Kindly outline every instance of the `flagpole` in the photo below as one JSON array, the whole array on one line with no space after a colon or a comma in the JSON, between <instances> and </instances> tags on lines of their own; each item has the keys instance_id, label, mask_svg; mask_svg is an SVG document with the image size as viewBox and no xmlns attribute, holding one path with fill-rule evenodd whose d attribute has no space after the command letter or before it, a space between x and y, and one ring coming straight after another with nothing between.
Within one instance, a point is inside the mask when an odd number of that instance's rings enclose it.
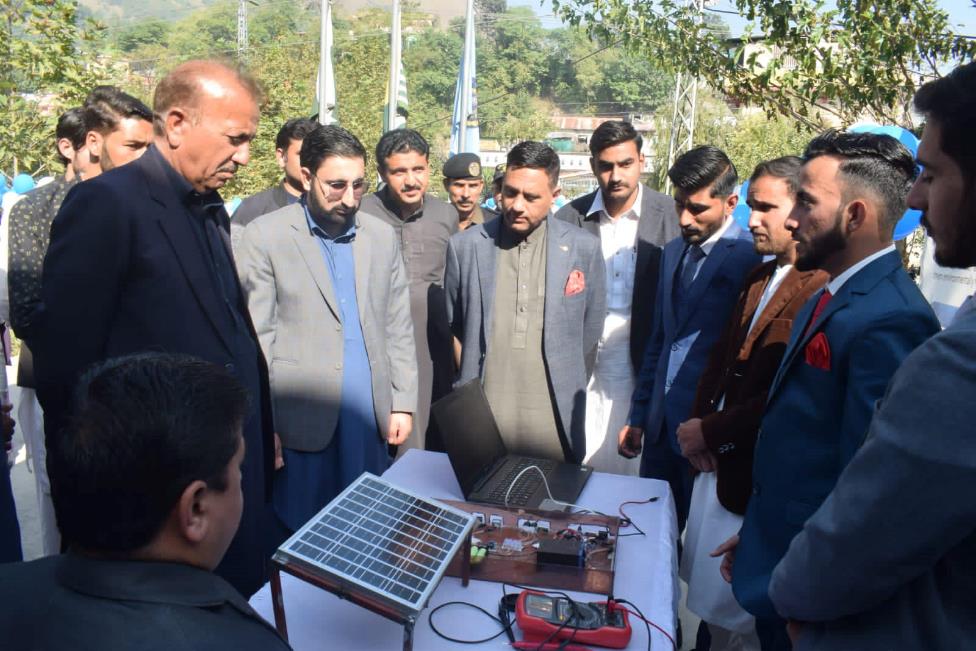
<instances>
[{"instance_id":1,"label":"flagpole","mask_svg":"<svg viewBox=\"0 0 976 651\"><path fill-rule=\"evenodd\" d=\"M334 123L336 120L333 114L334 106L330 105L330 98L334 102L334 90L330 90L330 84L334 84L334 73L331 63L333 44L332 16L332 0L322 0L320 36L320 55L318 81L319 115L319 123L325 125Z\"/></svg>"},{"instance_id":2,"label":"flagpole","mask_svg":"<svg viewBox=\"0 0 976 651\"><path fill-rule=\"evenodd\" d=\"M401 23L400 0L393 0L391 35L391 56L387 111L387 130L392 130L396 128L397 120L397 103L400 84L401 40Z\"/></svg>"},{"instance_id":3,"label":"flagpole","mask_svg":"<svg viewBox=\"0 0 976 651\"><path fill-rule=\"evenodd\" d=\"M464 80L466 86L462 95L462 108L461 115L462 121L459 134L459 152L468 152L468 120L472 112L471 100L472 96L471 87L472 72L469 68L474 59L474 0L467 0L465 37Z\"/></svg>"}]
</instances>

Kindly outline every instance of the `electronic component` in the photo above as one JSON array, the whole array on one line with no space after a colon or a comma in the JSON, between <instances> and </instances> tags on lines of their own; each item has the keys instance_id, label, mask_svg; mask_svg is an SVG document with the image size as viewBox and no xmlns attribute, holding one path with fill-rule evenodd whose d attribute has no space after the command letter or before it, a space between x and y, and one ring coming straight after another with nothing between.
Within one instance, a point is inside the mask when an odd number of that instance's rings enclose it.
<instances>
[{"instance_id":1,"label":"electronic component","mask_svg":"<svg viewBox=\"0 0 976 651\"><path fill-rule=\"evenodd\" d=\"M471 514L476 520L476 526L484 526L486 522L484 513L478 512L472 512Z\"/></svg>"},{"instance_id":2,"label":"electronic component","mask_svg":"<svg viewBox=\"0 0 976 651\"><path fill-rule=\"evenodd\" d=\"M500 515L493 514L489 516L489 522L490 526L500 528L504 526L504 518Z\"/></svg>"},{"instance_id":3,"label":"electronic component","mask_svg":"<svg viewBox=\"0 0 976 651\"><path fill-rule=\"evenodd\" d=\"M619 649L625 648L630 642L632 631L626 609L612 603L604 602L585 603L571 602L563 597L554 597L534 591L525 591L518 595L515 607L517 625L523 636L523 640L512 645L517 649L537 649L541 644L569 640L579 644Z\"/></svg>"},{"instance_id":4,"label":"electronic component","mask_svg":"<svg viewBox=\"0 0 976 651\"><path fill-rule=\"evenodd\" d=\"M585 549L581 541L576 539L565 539L561 538L551 539L540 540L537 552L537 562L541 564L561 565L572 567L583 567L585 563Z\"/></svg>"},{"instance_id":5,"label":"electronic component","mask_svg":"<svg viewBox=\"0 0 976 651\"><path fill-rule=\"evenodd\" d=\"M511 552L519 552L523 551L524 546L521 540L513 538L506 538L501 545L501 550Z\"/></svg>"}]
</instances>

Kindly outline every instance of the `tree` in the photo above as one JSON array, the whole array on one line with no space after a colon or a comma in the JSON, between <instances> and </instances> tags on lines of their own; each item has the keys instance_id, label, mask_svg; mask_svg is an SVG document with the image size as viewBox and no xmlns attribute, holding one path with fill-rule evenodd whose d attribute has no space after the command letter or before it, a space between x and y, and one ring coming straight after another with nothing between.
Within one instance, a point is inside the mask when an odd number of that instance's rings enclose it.
<instances>
[{"instance_id":1,"label":"tree","mask_svg":"<svg viewBox=\"0 0 976 651\"><path fill-rule=\"evenodd\" d=\"M117 47L124 53L131 53L143 47L150 46L165 46L169 31L169 24L159 19L152 19L136 24L120 32L116 40Z\"/></svg>"},{"instance_id":2,"label":"tree","mask_svg":"<svg viewBox=\"0 0 976 651\"><path fill-rule=\"evenodd\" d=\"M633 52L648 57L665 70L687 72L741 102L761 107L768 112L792 116L817 129L830 122L852 123L866 114L882 121L912 126L910 102L917 86L927 76L938 76L945 62L969 60L976 54L976 41L953 33L946 12L938 7L936 0L879 0L870 3L859 0L841 0L828 4L818 0L733 0L738 12L751 21L740 39L731 41L702 21L690 5L682 0L553 0L557 13L574 25L584 25L591 34L605 40L621 39Z\"/></svg>"},{"instance_id":3,"label":"tree","mask_svg":"<svg viewBox=\"0 0 976 651\"><path fill-rule=\"evenodd\" d=\"M80 102L91 87L106 79L108 72L94 54L102 27L91 21L78 22L76 2L69 0L0 0L0 169L8 173L20 171L35 173L59 171L55 168L54 128L57 117L64 109Z\"/></svg>"},{"instance_id":4,"label":"tree","mask_svg":"<svg viewBox=\"0 0 976 651\"><path fill-rule=\"evenodd\" d=\"M606 44L595 43L579 28L564 28L551 31L548 37L553 49L549 57L549 70L545 78L544 93L568 113L593 113L602 114L626 112L653 112L670 101L673 90L673 76L655 68L647 58L640 56L621 56L626 53L618 46L611 46L601 50Z\"/></svg>"}]
</instances>

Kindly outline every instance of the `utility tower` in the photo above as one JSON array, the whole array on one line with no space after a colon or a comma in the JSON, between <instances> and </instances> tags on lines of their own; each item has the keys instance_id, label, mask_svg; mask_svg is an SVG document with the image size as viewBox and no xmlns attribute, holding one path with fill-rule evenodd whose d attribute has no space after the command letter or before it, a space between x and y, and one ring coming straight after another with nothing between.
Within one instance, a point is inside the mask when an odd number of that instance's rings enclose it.
<instances>
[{"instance_id":1,"label":"utility tower","mask_svg":"<svg viewBox=\"0 0 976 651\"><path fill-rule=\"evenodd\" d=\"M671 128L666 169L670 169L678 156L691 148L693 144L693 138L697 98L697 78L686 72L678 72L675 79L675 87ZM698 22L701 23L704 0L690 0L689 5L695 9ZM672 189L671 179L666 176L664 193L670 194Z\"/></svg>"},{"instance_id":2,"label":"utility tower","mask_svg":"<svg viewBox=\"0 0 976 651\"><path fill-rule=\"evenodd\" d=\"M249 0L239 0L238 13L237 55L240 62L245 61L247 57L248 39L247 5ZM251 4L257 4L252 1Z\"/></svg>"}]
</instances>

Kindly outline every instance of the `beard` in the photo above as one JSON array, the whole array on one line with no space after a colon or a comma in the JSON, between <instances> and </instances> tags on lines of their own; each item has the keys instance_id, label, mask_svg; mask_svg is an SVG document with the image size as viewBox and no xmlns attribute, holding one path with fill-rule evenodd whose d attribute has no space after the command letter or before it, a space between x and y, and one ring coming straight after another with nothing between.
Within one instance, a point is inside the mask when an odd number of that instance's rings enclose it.
<instances>
[{"instance_id":1,"label":"beard","mask_svg":"<svg viewBox=\"0 0 976 651\"><path fill-rule=\"evenodd\" d=\"M960 207L968 207L964 214L951 222L945 233L935 234L926 215L923 215L921 223L935 243L934 260L941 266L949 268L958 268L963 269L976 265L976 207L972 204L973 198L967 195L966 200L962 202Z\"/></svg>"},{"instance_id":2,"label":"beard","mask_svg":"<svg viewBox=\"0 0 976 651\"><path fill-rule=\"evenodd\" d=\"M358 210L358 206L353 209L344 208L341 204L329 210L322 204L314 192L310 192L306 195L307 199L309 211L315 220L325 224L329 224L337 226L347 226L352 223L355 215Z\"/></svg>"},{"instance_id":3,"label":"beard","mask_svg":"<svg viewBox=\"0 0 976 651\"><path fill-rule=\"evenodd\" d=\"M846 249L847 241L843 232L841 214L838 214L833 228L805 242L798 241L797 252L797 258L794 266L799 271L807 271L821 269L828 258Z\"/></svg>"}]
</instances>

